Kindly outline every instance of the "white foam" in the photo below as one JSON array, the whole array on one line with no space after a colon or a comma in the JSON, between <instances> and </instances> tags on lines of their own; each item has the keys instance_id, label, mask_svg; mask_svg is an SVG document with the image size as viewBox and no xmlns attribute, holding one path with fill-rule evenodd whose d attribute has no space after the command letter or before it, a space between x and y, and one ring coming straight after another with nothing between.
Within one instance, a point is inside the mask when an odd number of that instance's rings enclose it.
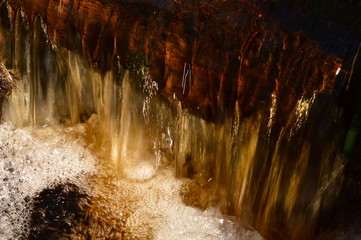
<instances>
[{"instance_id":1,"label":"white foam","mask_svg":"<svg viewBox=\"0 0 361 240\"><path fill-rule=\"evenodd\" d=\"M235 227L236 223L227 220L220 212L217 208L211 208L204 211L191 207L187 206L183 203L179 193L183 181L174 178L173 173L168 170L145 185L143 199L144 203L143 207L140 211L146 212L152 210L156 214L159 218L155 225L156 232L155 239L162 240L174 239L205 240L211 239L218 240L255 239L262 239L258 233L244 230L241 232ZM146 189L153 189L153 191L146 191Z\"/></svg>"},{"instance_id":2,"label":"white foam","mask_svg":"<svg viewBox=\"0 0 361 240\"><path fill-rule=\"evenodd\" d=\"M95 159L88 150L86 150L79 140L73 139L50 128L46 128L34 130L28 129L15 129L9 124L2 124L0 127L0 239L16 239L27 230L27 222L29 218L29 207L25 200L26 197L32 198L43 189L57 183L65 181L75 182L79 185L83 178L88 174L94 172L95 168Z\"/></svg>"},{"instance_id":3,"label":"white foam","mask_svg":"<svg viewBox=\"0 0 361 240\"><path fill-rule=\"evenodd\" d=\"M156 166L155 166L148 161L143 161L136 164L131 162L130 163L125 165L123 170L125 177L135 180L147 180L151 178L155 175L156 171Z\"/></svg>"},{"instance_id":4,"label":"white foam","mask_svg":"<svg viewBox=\"0 0 361 240\"><path fill-rule=\"evenodd\" d=\"M237 223L223 216L217 208L213 208L202 211L184 204L179 194L183 181L174 177L174 168L156 169L152 166L145 163L125 169L128 178L123 179L111 177L100 165L96 165L96 159L85 147L81 140L74 137L83 131L81 125L66 129L56 128L17 129L8 124L2 124L0 128L0 213L0 239L18 239L21 234L25 232L30 213L28 204L24 200L26 196L33 197L43 189L60 182L69 181L74 183L97 199L104 199L105 203L99 206L104 209L99 211L107 212L104 217L110 216L117 222L124 220L124 215L129 213L123 226L128 229L141 239L170 240L168 239L201 240L223 239L232 240L258 240L262 239L258 232L241 229ZM109 231L100 227L97 236L107 237ZM93 173L98 177L88 178L86 176ZM102 181L96 180L103 177L110 180Z\"/></svg>"},{"instance_id":5,"label":"white foam","mask_svg":"<svg viewBox=\"0 0 361 240\"><path fill-rule=\"evenodd\" d=\"M264 239L255 231L247 230L241 228L240 224L222 215L218 208L211 208L204 211L185 205L179 194L183 181L180 179L175 178L173 168L166 168L157 172L154 177L145 181L131 181L129 178L125 179L112 180L112 186L111 193L102 191L96 194L100 194L102 199L108 199L106 207L111 209L106 212L111 212L113 216L123 216L129 213L130 208L131 215L127 217L124 228L131 229L136 239L146 236L147 240L151 234L153 237L149 239L164 240L174 239L191 240L258 240ZM150 226L151 232L143 226ZM107 233L97 232L102 236ZM126 205L127 210L123 210ZM138 176L137 171L134 175ZM118 199L122 199L120 203Z\"/></svg>"}]
</instances>

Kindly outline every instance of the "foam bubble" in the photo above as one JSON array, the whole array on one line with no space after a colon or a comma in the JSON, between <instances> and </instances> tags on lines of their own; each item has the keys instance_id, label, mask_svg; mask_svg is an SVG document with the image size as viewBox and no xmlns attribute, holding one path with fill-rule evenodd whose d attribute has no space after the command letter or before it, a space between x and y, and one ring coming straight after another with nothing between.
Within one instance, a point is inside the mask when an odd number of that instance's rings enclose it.
<instances>
[{"instance_id":1,"label":"foam bubble","mask_svg":"<svg viewBox=\"0 0 361 240\"><path fill-rule=\"evenodd\" d=\"M180 195L180 190L184 182L174 176L174 169L170 167L157 170L153 165L140 161L138 165L125 167L126 178L122 179L114 176L103 166L98 164L95 156L87 150L81 138L76 138L84 132L81 125L65 129L53 127L30 129L17 129L9 124L1 124L0 132L0 239L18 238L22 235L26 235L30 213L28 201L44 189L58 183L69 182L76 184L96 200L93 207L88 214L94 219L84 228L91 228L85 230L95 238L100 239L115 236L122 236L126 233L137 239L149 239L164 240L175 239L204 240L221 239L234 240L259 240L263 238L256 232L242 228L238 223L222 215L218 208L211 208L204 211L185 205ZM81 226L74 230L72 238L78 239L77 234L84 230Z\"/></svg>"},{"instance_id":2,"label":"foam bubble","mask_svg":"<svg viewBox=\"0 0 361 240\"><path fill-rule=\"evenodd\" d=\"M127 164L123 167L124 176L130 179L139 180L147 180L153 177L156 173L156 168L153 164L148 161L143 161L141 162L135 163L131 163L131 162Z\"/></svg>"},{"instance_id":3,"label":"foam bubble","mask_svg":"<svg viewBox=\"0 0 361 240\"><path fill-rule=\"evenodd\" d=\"M73 139L50 128L45 128L36 130L24 129L15 129L11 124L2 124L0 127L0 215L0 239L9 239L13 238L17 239L22 235L26 234L30 213L28 201L42 190L54 184L66 181L81 183L80 179L95 171L95 159L88 150L86 150L79 140Z\"/></svg>"},{"instance_id":4,"label":"foam bubble","mask_svg":"<svg viewBox=\"0 0 361 240\"><path fill-rule=\"evenodd\" d=\"M92 215L98 216L102 215L105 222L123 222L122 228L129 231L134 239L146 239L167 240L171 239L200 240L259 240L263 239L256 231L248 230L244 228L237 222L221 214L218 208L210 208L204 211L185 205L180 195L180 190L185 181L175 178L174 173L174 169L168 168L159 170L152 178L145 181L131 181L132 178L107 180L102 182L97 179L95 188L92 192L95 194L97 199L106 199L106 203L101 204L96 206L97 211L102 211ZM106 237L109 232L118 231L115 229L110 230L93 226L91 228L97 228L99 236Z\"/></svg>"}]
</instances>

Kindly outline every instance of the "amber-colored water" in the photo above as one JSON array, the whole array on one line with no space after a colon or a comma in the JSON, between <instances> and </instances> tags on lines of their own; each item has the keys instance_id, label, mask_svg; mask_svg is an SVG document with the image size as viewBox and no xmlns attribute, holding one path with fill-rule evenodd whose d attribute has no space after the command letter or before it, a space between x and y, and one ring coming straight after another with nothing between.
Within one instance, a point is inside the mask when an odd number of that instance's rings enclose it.
<instances>
[{"instance_id":1,"label":"amber-colored water","mask_svg":"<svg viewBox=\"0 0 361 240\"><path fill-rule=\"evenodd\" d=\"M17 85L4 107L4 120L13 122L19 127L52 125L60 123L67 127L82 122L86 124L85 137L90 149L121 177L131 178L141 165L147 169L136 175L138 180L152 179L157 170L172 165L177 176L193 179L192 184L185 185L182 196L187 204L203 208L215 205L224 213L241 218L252 225L267 237L274 233L287 239L308 239L317 225L319 215L337 195L341 181L342 165L339 155L339 138L337 130L337 113L331 96L304 96L300 98L283 126L276 126L277 92L273 93L268 102L264 102L249 116L241 116L237 104L234 113L223 123L211 123L187 113L175 97L173 104L166 104L159 96L157 83L148 74L146 68L135 72L125 71L101 73L75 52L53 46L48 39L45 25L39 17L32 23L27 22L22 13L17 11L9 29L0 28L5 40L2 49L2 56L6 64L19 78ZM175 110L170 105L178 106Z\"/></svg>"}]
</instances>

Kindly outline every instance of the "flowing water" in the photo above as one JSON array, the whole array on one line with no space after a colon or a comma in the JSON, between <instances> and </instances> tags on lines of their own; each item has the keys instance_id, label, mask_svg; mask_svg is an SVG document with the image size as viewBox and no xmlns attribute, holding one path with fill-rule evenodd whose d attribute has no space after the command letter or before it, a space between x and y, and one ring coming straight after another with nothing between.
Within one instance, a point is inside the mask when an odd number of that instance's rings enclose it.
<instances>
[{"instance_id":1,"label":"flowing water","mask_svg":"<svg viewBox=\"0 0 361 240\"><path fill-rule=\"evenodd\" d=\"M238 217L243 219L265 234L275 231L295 239L304 238L311 233L320 213L337 194L341 181L342 166L339 154L339 136L337 131L328 131L338 126L333 96L304 96L300 98L285 124L278 130L275 126L275 113L277 109L277 92L272 93L268 103L261 104L252 116L241 116L236 105L235 114L222 124L209 122L188 113L175 97L173 104L165 103L158 95L158 86L145 69L134 72L121 69L100 73L77 53L52 45L47 35L46 26L38 16L32 24L21 11L14 12L8 7L9 21L3 20L1 30L4 40L1 54L7 65L19 79L3 109L3 116L6 123L1 125L1 176L5 176L1 188L2 213L0 236L4 238L14 237L22 231L26 231L29 211L24 200L26 196L33 197L42 189L60 182L69 181L78 185L87 193L100 199L99 210L113 222L122 221L136 239L262 239L257 232L245 229L239 222ZM93 234L100 239L110 233L103 229ZM188 75L182 80L191 82L191 70L187 70ZM229 214L238 218L225 217L221 214ZM126 220L122 217L127 212Z\"/></svg>"},{"instance_id":2,"label":"flowing water","mask_svg":"<svg viewBox=\"0 0 361 240\"><path fill-rule=\"evenodd\" d=\"M12 70L19 76L16 86L6 103L3 110L4 123L0 125L1 167L1 206L0 239L17 239L28 234L31 213L29 199L34 198L41 191L61 183L74 183L90 196L99 199L92 208L93 217L109 226L105 227L98 223L92 223L87 227L93 240L111 237L120 239L262 239L258 233L252 230L248 230L237 220L223 215L217 207L210 207L203 211L184 204L180 194L182 188L186 181L176 178L172 154L174 142L175 114L155 96L158 89L156 82L152 81L146 70L136 73L125 72L119 75L109 72L102 75L86 64L78 54L62 49L58 50L47 43L46 27L40 18L35 21L33 34L29 32L24 22L24 15L18 12L11 32L2 31L6 41L10 41L8 37L13 34ZM80 229L75 229L70 238L81 239ZM5 44L3 55L6 56L7 49L10 45Z\"/></svg>"},{"instance_id":3,"label":"flowing water","mask_svg":"<svg viewBox=\"0 0 361 240\"><path fill-rule=\"evenodd\" d=\"M151 180L138 182L118 178L113 176L99 165L98 159L88 149L82 138L76 137L83 134L85 130L83 124L70 127L59 127L17 128L9 124L2 124L0 128L1 158L1 204L0 239L18 239L29 231L28 227L30 215L29 199L35 196L44 189L60 183L74 183L91 196L101 199L95 204L102 210L96 210L96 214L100 215L102 222L116 222L107 227L92 223L89 227L93 228L91 232L92 239L103 239L111 236L117 239L244 239L263 239L255 232L242 229L238 223L224 216L215 207L202 211L184 205L179 195L179 190L182 185L182 181L175 178L172 168L164 168L155 175ZM132 178L143 179L150 167L144 164L142 167L128 173ZM75 231L70 237L74 239L84 239ZM120 224L115 221L124 222L122 228L116 229ZM129 232L124 238L124 228Z\"/></svg>"}]
</instances>

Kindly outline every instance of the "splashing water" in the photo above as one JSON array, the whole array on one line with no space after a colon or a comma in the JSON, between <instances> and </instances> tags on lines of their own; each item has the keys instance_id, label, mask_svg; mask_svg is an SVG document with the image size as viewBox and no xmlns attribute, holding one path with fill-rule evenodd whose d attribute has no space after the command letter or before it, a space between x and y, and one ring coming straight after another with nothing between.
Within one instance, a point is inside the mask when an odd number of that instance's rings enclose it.
<instances>
[{"instance_id":1,"label":"splashing water","mask_svg":"<svg viewBox=\"0 0 361 240\"><path fill-rule=\"evenodd\" d=\"M132 209L132 214L127 219L126 227L135 230L134 235L141 237L160 239L263 239L255 232L237 228L236 222L225 219L217 209L209 209L205 212L184 205L178 192L183 182L174 177L172 169L165 169L160 172L152 180L144 182L136 182L113 178L111 182L104 183L98 180L93 181L88 178L95 174L94 179L109 178L110 173L106 171L99 172L99 169L103 169L91 152L84 147L84 143L81 138L75 137L84 132L84 126L80 125L66 128L53 127L18 129L8 124L1 124L0 131L1 159L0 164L1 179L0 198L1 225L0 238L5 239L16 238L27 233L30 214L28 201L37 195L41 190L59 183L71 182L86 190L87 194L99 198L107 199L104 208L108 208L117 221L121 221L126 207ZM108 233L106 228L103 232L97 233L106 238ZM138 177L138 173L128 172ZM145 226L151 226L151 232ZM148 166L142 166L145 170Z\"/></svg>"},{"instance_id":2,"label":"splashing water","mask_svg":"<svg viewBox=\"0 0 361 240\"><path fill-rule=\"evenodd\" d=\"M81 141L66 136L61 129L52 128L30 129L19 129L15 128L10 124L2 124L0 127L0 174L1 178L0 195L0 239L18 239L20 235L27 235L30 213L28 201L34 197L42 190L53 185L63 182L75 182L81 186L87 175L95 173L95 159L89 151L85 149Z\"/></svg>"},{"instance_id":3,"label":"splashing water","mask_svg":"<svg viewBox=\"0 0 361 240\"><path fill-rule=\"evenodd\" d=\"M89 230L96 236L101 233L103 238L124 227L141 239L262 239L256 232L245 230L237 222L223 216L220 212L243 218L264 233L276 226L284 226L291 234L299 227L298 238L303 237L304 223L313 224L328 197L328 189L338 189L342 166L337 160L339 138L337 133L313 135L336 125L328 118L330 110L321 117L313 109L323 107L315 93L311 98L301 97L285 120L285 125L278 133L276 128L278 97L275 91L271 96L271 106L262 106L249 117L241 116L240 106L236 102L235 113L221 124L211 123L189 114L174 97L177 110L173 110L161 100L157 92L159 87L146 71L136 73L128 71L122 72L109 71L101 73L78 54L65 49L52 47L43 21L38 17L34 19L32 32L28 29L29 24L21 12L14 13L9 7L11 30L0 28L5 39L2 55L9 60L8 64L21 80L16 84L19 90L13 91L4 107L4 119L13 125L6 124L1 126L6 137L0 139L15 139L8 147L15 153L27 150L35 156L31 161L41 172L41 179L48 179L34 185L33 190L17 194L20 209L14 205L11 220L21 215L22 222L26 222L28 212L22 196L34 196L43 188L66 179L71 179L93 197L101 200L93 205L93 217L113 226L109 229L101 229L102 224L92 223ZM195 206L205 206L203 211L184 204L180 194L185 182L175 177L189 177L200 190L188 205ZM11 184L0 186L8 192L5 198L6 204L11 204L11 188L16 189L19 179L12 175L10 166L5 165L4 172L13 179ZM191 66L185 63L182 81L183 95L192 84ZM4 234L13 234L26 229L26 224L6 225L11 221L3 220ZM21 172L25 166L21 159L12 161ZM44 160L44 155L64 157L56 161ZM305 131L309 118L318 120L309 126L313 130ZM37 177L34 171L30 172L31 178ZM192 189L183 195L191 196ZM7 163L8 153L2 162ZM52 138L65 140L56 142ZM324 150L320 152L320 141Z\"/></svg>"},{"instance_id":4,"label":"splashing water","mask_svg":"<svg viewBox=\"0 0 361 240\"><path fill-rule=\"evenodd\" d=\"M7 123L0 125L1 167L1 207L0 238L10 239L28 235L31 210L28 201L36 196L44 189L62 183L73 183L82 189L87 194L95 200L88 213L93 220L86 226L75 226L69 238L79 239L85 227L92 238L104 239L112 236L116 239L123 239L124 232L138 239L232 239L257 240L262 238L256 231L247 229L238 220L224 216L215 206L202 210L185 205L180 193L185 181L176 178L173 160L175 124L173 120L174 114L156 95L158 87L146 71L137 74L126 72L121 76L108 72L102 75L89 65L78 55L66 50L53 48L47 35L47 28L41 18L37 17L34 24L34 36L22 29L26 20L21 13L16 13L13 34L15 35L13 69L21 80L17 84L18 89L13 91L4 107L4 119Z\"/></svg>"},{"instance_id":5,"label":"splashing water","mask_svg":"<svg viewBox=\"0 0 361 240\"><path fill-rule=\"evenodd\" d=\"M277 97L275 91L271 94L271 105L270 109L269 120L267 125L268 129L268 136L272 135L271 134L272 126L274 121L276 110L277 112Z\"/></svg>"},{"instance_id":6,"label":"splashing water","mask_svg":"<svg viewBox=\"0 0 361 240\"><path fill-rule=\"evenodd\" d=\"M143 85L142 83L143 92L145 96L145 98L143 101L143 109L142 111L145 122L147 124L149 123L150 113L150 104L153 97L157 92L159 90L158 88L158 84L154 81L153 81L148 73L143 71L149 71L147 70L143 70L142 73L142 77Z\"/></svg>"},{"instance_id":7,"label":"splashing water","mask_svg":"<svg viewBox=\"0 0 361 240\"><path fill-rule=\"evenodd\" d=\"M303 126L304 126L305 121L308 119L309 111L316 97L316 96L315 92L312 97L308 99L306 99L303 95L298 101L295 108L295 115L296 121L294 122L292 127L290 131L290 137L291 137Z\"/></svg>"}]
</instances>

